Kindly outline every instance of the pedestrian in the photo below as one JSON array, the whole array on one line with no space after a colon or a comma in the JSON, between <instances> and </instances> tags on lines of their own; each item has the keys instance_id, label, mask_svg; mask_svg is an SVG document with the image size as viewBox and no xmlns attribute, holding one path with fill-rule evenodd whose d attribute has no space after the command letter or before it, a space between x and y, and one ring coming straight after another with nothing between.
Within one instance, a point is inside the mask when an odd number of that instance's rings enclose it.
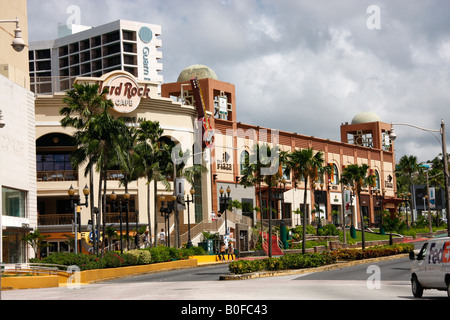
<instances>
[{"instance_id":1,"label":"pedestrian","mask_svg":"<svg viewBox=\"0 0 450 320\"><path fill-rule=\"evenodd\" d=\"M231 258L234 262L233 247L231 240L228 245L228 260L230 260L230 256L231 254Z\"/></svg>"},{"instance_id":2,"label":"pedestrian","mask_svg":"<svg viewBox=\"0 0 450 320\"><path fill-rule=\"evenodd\" d=\"M161 229L160 236L160 241L161 245L165 245L165 236L164 229Z\"/></svg>"},{"instance_id":3,"label":"pedestrian","mask_svg":"<svg viewBox=\"0 0 450 320\"><path fill-rule=\"evenodd\" d=\"M149 245L149 232L147 231L146 230L144 236L143 241L146 249Z\"/></svg>"},{"instance_id":4,"label":"pedestrian","mask_svg":"<svg viewBox=\"0 0 450 320\"><path fill-rule=\"evenodd\" d=\"M225 257L226 247L224 241L223 243L222 241L220 249L219 260L223 261L224 259L225 261Z\"/></svg>"}]
</instances>

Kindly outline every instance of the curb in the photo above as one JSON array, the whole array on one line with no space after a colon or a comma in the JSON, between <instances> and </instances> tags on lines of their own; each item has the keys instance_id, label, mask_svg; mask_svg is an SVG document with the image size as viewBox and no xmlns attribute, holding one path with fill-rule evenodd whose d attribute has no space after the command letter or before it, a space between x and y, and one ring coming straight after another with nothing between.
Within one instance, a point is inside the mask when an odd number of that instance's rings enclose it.
<instances>
[{"instance_id":1,"label":"curb","mask_svg":"<svg viewBox=\"0 0 450 320\"><path fill-rule=\"evenodd\" d=\"M322 266L314 268L298 269L292 270L270 271L266 271L250 273L239 275L235 275L231 274L220 276L219 280L244 280L260 278L269 277L291 275L307 273L316 272L336 270L339 269L352 266L376 262L392 260L404 258L409 256L409 254L399 254L397 255L387 256L383 257L373 258L361 260L357 260L346 262L338 262L334 264Z\"/></svg>"}]
</instances>

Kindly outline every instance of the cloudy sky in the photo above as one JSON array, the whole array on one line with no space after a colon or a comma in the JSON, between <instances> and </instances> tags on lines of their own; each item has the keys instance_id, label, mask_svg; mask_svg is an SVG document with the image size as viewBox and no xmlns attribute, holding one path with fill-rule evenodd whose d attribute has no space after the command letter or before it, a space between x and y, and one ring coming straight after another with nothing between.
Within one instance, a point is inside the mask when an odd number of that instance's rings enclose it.
<instances>
[{"instance_id":1,"label":"cloudy sky","mask_svg":"<svg viewBox=\"0 0 450 320\"><path fill-rule=\"evenodd\" d=\"M94 26L122 19L162 25L163 78L165 82L174 82L185 67L194 64L203 64L213 68L219 79L236 85L238 121L291 132L340 141L340 123L350 122L355 115L364 111L374 111L386 123L407 123L438 131L442 117L450 130L450 0L395 0L375 1L353 0L109 0L28 0L29 41L56 39L58 24L66 24L71 18L70 6L77 5L80 10L80 24ZM431 133L404 126L395 126L397 160L403 155L416 155L422 162L435 157L442 150L438 141Z\"/></svg>"}]
</instances>

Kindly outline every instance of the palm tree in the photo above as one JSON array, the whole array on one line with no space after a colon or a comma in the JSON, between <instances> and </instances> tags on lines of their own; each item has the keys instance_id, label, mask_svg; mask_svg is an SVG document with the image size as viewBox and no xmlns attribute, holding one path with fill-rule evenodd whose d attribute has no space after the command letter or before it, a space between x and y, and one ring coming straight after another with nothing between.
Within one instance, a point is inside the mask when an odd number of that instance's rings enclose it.
<instances>
[{"instance_id":1,"label":"palm tree","mask_svg":"<svg viewBox=\"0 0 450 320\"><path fill-rule=\"evenodd\" d=\"M269 223L269 257L272 257L272 224L271 226L272 218L272 184L279 178L280 172L279 168L280 162L280 152L278 147L271 148L268 144L261 145L255 144L251 153L245 157L245 161L240 182L244 187L248 187L257 185L259 190L259 201L261 209L262 207L262 197L261 184L264 182L268 187L268 203L266 209L268 213ZM263 210L260 211L261 217L261 235L262 237L263 225Z\"/></svg>"},{"instance_id":2,"label":"palm tree","mask_svg":"<svg viewBox=\"0 0 450 320\"><path fill-rule=\"evenodd\" d=\"M108 92L106 88L99 92L99 84L80 84L74 83L72 90L67 91L63 101L66 104L60 110L60 114L64 117L60 120L62 127L72 127L78 130L84 130L92 117L100 114L100 113L113 107L112 102L105 97ZM86 168L85 175L89 174L89 178L90 190L94 190L93 177L93 161L89 160L89 164ZM94 207L92 204L90 209L91 221L94 221ZM94 192L90 192L90 203L94 204ZM89 158L93 156L93 154L87 154L84 156ZM97 243L94 232L94 244ZM76 162L81 162L79 158ZM78 166L74 166L75 170ZM99 207L101 207L99 200Z\"/></svg>"},{"instance_id":3,"label":"palm tree","mask_svg":"<svg viewBox=\"0 0 450 320\"><path fill-rule=\"evenodd\" d=\"M411 156L404 155L400 160L397 166L396 171L404 174L408 177L409 177L410 183L410 188L412 191L412 205L413 211L411 215L411 222L413 226L414 224L414 211L416 207L415 201L414 178L414 174L421 171L422 170L417 161L417 157L415 156L409 155Z\"/></svg>"},{"instance_id":4,"label":"palm tree","mask_svg":"<svg viewBox=\"0 0 450 320\"><path fill-rule=\"evenodd\" d=\"M341 175L340 183L353 186L357 196L360 212L361 227L362 241L362 249L365 249L365 241L364 222L364 218L361 203L361 192L362 188L368 185L373 185L375 181L375 176L369 173L369 166L366 164L359 165L357 164L353 164L346 166Z\"/></svg>"},{"instance_id":5,"label":"palm tree","mask_svg":"<svg viewBox=\"0 0 450 320\"><path fill-rule=\"evenodd\" d=\"M119 165L123 160L125 152L123 146L120 142L124 140L124 136L128 134L128 129L124 122L120 119L116 119L108 113L108 109L104 109L102 113L92 116L87 123L82 131L77 131L74 135L74 141L79 148L73 152L72 163L75 168L87 162L87 168L91 168L95 165L96 170L100 172L99 183L99 205L102 201L102 214L103 234L105 234L106 228L106 222L105 218L106 210L107 170L111 167ZM103 181L103 195L101 187Z\"/></svg>"},{"instance_id":6,"label":"palm tree","mask_svg":"<svg viewBox=\"0 0 450 320\"><path fill-rule=\"evenodd\" d=\"M133 149L139 158L137 162L137 173L147 178L147 211L149 231L149 238L152 239L151 212L150 198L151 188L151 181L154 182L155 195L154 196L154 231L155 247L157 244L157 198L157 182L160 181L164 184L167 191L170 187L169 183L166 177L168 160L170 156L169 146L160 143L160 140L164 131L160 126L159 122L145 121L140 124L138 131L137 129L136 144Z\"/></svg>"},{"instance_id":7,"label":"palm tree","mask_svg":"<svg viewBox=\"0 0 450 320\"><path fill-rule=\"evenodd\" d=\"M303 177L305 183L304 192L303 215L303 230L302 253L305 254L306 250L306 235L307 213L307 196L308 182L312 183L317 180L319 172L327 171L331 170L324 165L323 153L319 151L315 153L311 147L306 149L297 149L287 155L287 164L293 173L293 183L300 181Z\"/></svg>"}]
</instances>

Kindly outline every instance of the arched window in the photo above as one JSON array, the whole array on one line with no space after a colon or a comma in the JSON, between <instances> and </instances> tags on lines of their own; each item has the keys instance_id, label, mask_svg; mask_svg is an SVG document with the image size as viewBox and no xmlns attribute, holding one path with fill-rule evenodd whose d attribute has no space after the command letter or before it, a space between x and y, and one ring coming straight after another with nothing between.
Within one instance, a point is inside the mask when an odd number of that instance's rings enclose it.
<instances>
[{"instance_id":1,"label":"arched window","mask_svg":"<svg viewBox=\"0 0 450 320\"><path fill-rule=\"evenodd\" d=\"M339 184L339 176L338 169L336 165L337 164L332 164L332 168L333 170L331 174L331 184L335 185Z\"/></svg>"},{"instance_id":2,"label":"arched window","mask_svg":"<svg viewBox=\"0 0 450 320\"><path fill-rule=\"evenodd\" d=\"M241 175L244 169L245 169L245 165L249 163L249 152L245 150L241 153L240 158L240 171Z\"/></svg>"},{"instance_id":3,"label":"arched window","mask_svg":"<svg viewBox=\"0 0 450 320\"><path fill-rule=\"evenodd\" d=\"M375 189L379 190L380 188L380 181L379 174L377 170L375 170L375 185L374 189Z\"/></svg>"}]
</instances>

